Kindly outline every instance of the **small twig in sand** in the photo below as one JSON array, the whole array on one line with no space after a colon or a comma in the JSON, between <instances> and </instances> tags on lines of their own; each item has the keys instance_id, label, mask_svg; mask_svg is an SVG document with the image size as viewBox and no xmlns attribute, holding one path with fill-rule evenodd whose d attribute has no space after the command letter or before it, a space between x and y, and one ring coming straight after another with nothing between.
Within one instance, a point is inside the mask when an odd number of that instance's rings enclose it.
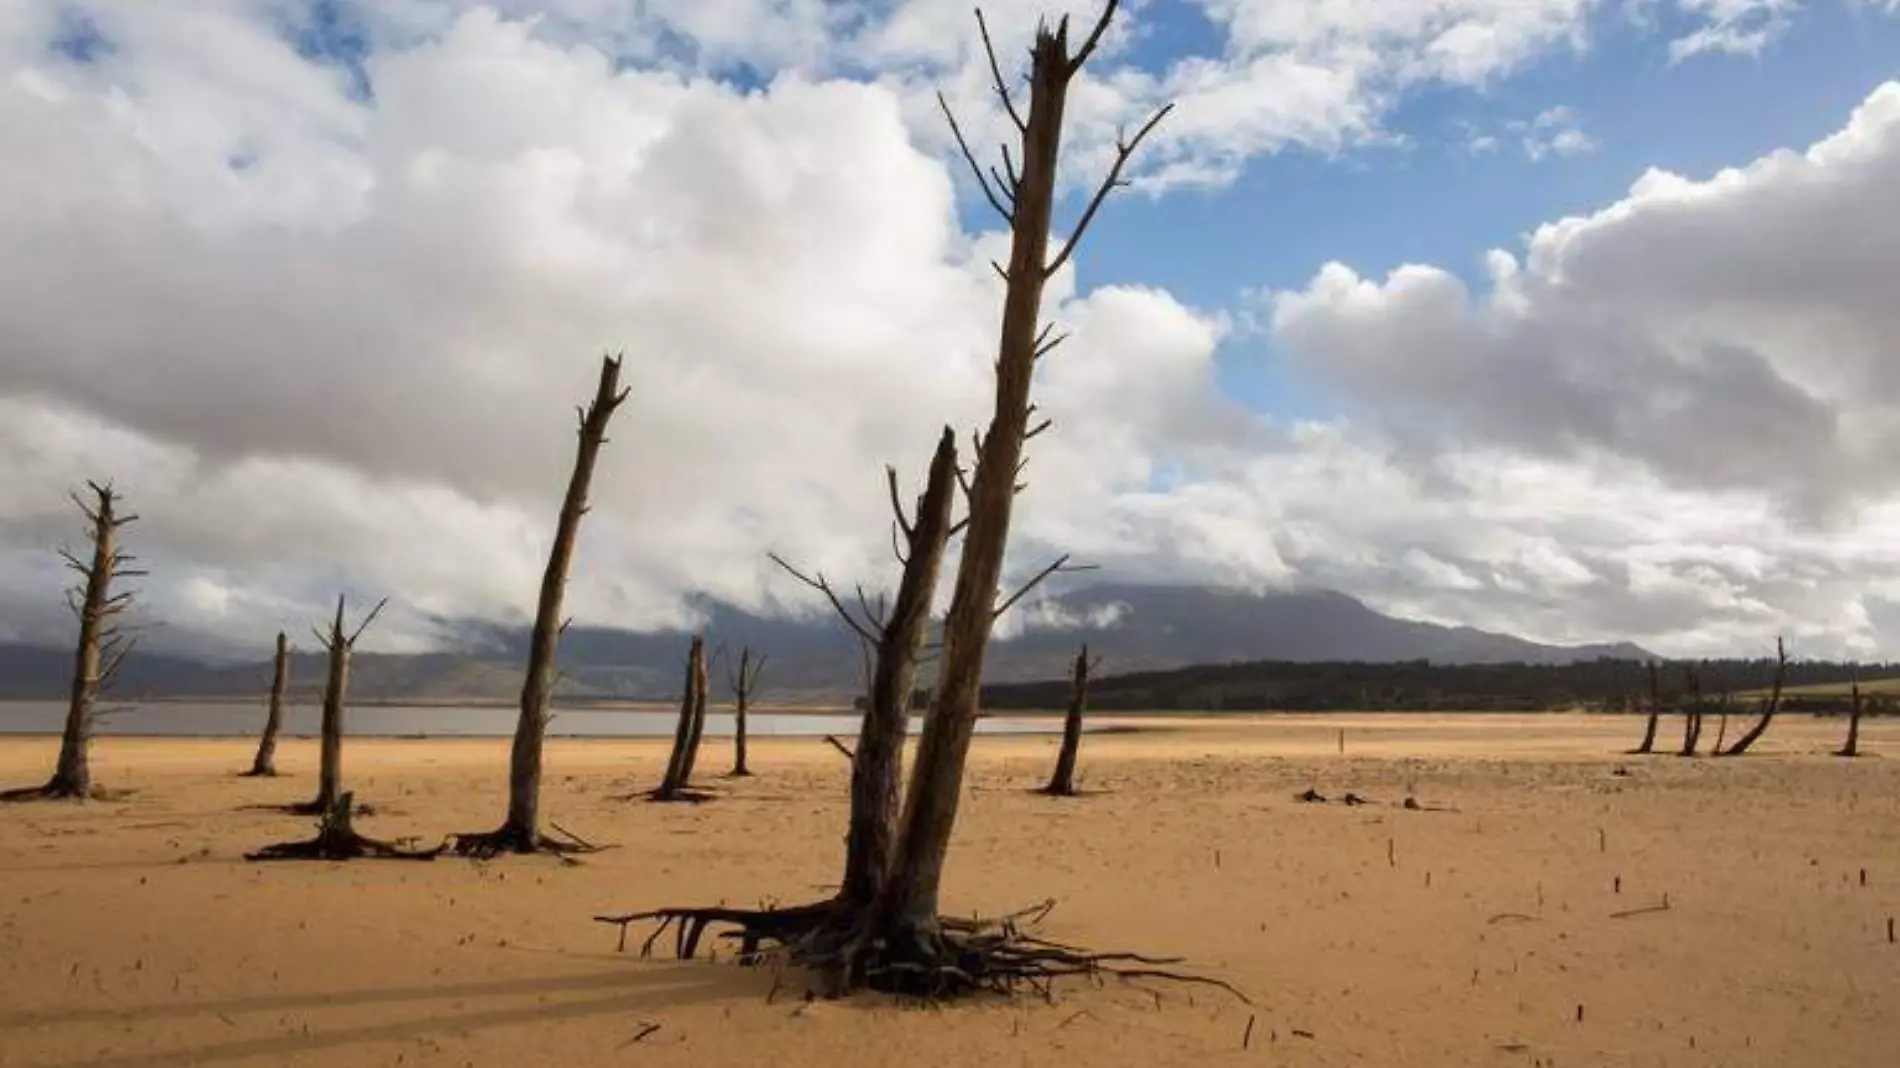
<instances>
[{"instance_id":1,"label":"small twig in sand","mask_svg":"<svg viewBox=\"0 0 1900 1068\"><path fill-rule=\"evenodd\" d=\"M1615 912L1609 915L1613 919L1622 919L1645 914L1670 911L1671 907L1666 896L1660 904L1645 906L1637 908Z\"/></svg>"},{"instance_id":2,"label":"small twig in sand","mask_svg":"<svg viewBox=\"0 0 1900 1068\"><path fill-rule=\"evenodd\" d=\"M629 1039L618 1047L622 1049L642 1041L661 1029L661 1024L649 1022L643 1025L641 1029Z\"/></svg>"}]
</instances>

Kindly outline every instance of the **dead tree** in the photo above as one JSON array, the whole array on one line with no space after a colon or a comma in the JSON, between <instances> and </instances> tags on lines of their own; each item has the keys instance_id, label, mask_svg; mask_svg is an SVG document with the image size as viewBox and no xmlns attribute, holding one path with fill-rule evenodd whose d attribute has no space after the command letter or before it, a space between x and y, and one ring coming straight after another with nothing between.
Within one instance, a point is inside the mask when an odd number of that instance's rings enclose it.
<instances>
[{"instance_id":1,"label":"dead tree","mask_svg":"<svg viewBox=\"0 0 1900 1068\"><path fill-rule=\"evenodd\" d=\"M707 673L704 638L696 634L691 640L676 731L667 767L661 782L648 796L654 802L703 802L711 799L711 794L690 788L690 777L695 761L695 752L703 727Z\"/></svg>"},{"instance_id":2,"label":"dead tree","mask_svg":"<svg viewBox=\"0 0 1900 1068\"><path fill-rule=\"evenodd\" d=\"M1692 667L1685 667L1688 696L1685 706L1684 735L1682 746L1677 755L1684 757L1697 757L1702 728L1705 705L1701 690L1699 673Z\"/></svg>"},{"instance_id":3,"label":"dead tree","mask_svg":"<svg viewBox=\"0 0 1900 1068\"><path fill-rule=\"evenodd\" d=\"M1724 692L1716 702L1718 710L1718 733L1710 754L1717 756L1725 755L1723 749L1731 710L1736 702L1732 693Z\"/></svg>"},{"instance_id":4,"label":"dead tree","mask_svg":"<svg viewBox=\"0 0 1900 1068\"><path fill-rule=\"evenodd\" d=\"M1088 648L1084 643L1074 662L1070 700L1064 722L1063 736L1055 769L1049 782L1040 792L1053 796L1075 796L1074 775L1087 699L1089 679L1092 668L1088 655Z\"/></svg>"},{"instance_id":5,"label":"dead tree","mask_svg":"<svg viewBox=\"0 0 1900 1068\"><path fill-rule=\"evenodd\" d=\"M680 783L682 788L691 782L697 767L697 760L703 739L709 696L710 662L713 654L707 654L702 650L695 680L689 739L684 754Z\"/></svg>"},{"instance_id":6,"label":"dead tree","mask_svg":"<svg viewBox=\"0 0 1900 1068\"><path fill-rule=\"evenodd\" d=\"M598 453L606 441L607 425L629 391L618 386L621 359L604 355L594 399L579 415L577 452L541 584L528 661L520 697L520 713L511 751L508 811L501 827L493 831L452 836L456 852L475 857L491 857L504 852L529 853L546 850L564 854L589 851L594 847L570 835L558 840L541 833L539 806L544 744L555 680L557 649L565 624L562 603Z\"/></svg>"},{"instance_id":7,"label":"dead tree","mask_svg":"<svg viewBox=\"0 0 1900 1068\"><path fill-rule=\"evenodd\" d=\"M871 613L858 633L874 656L868 706L852 758L851 797L845 868L839 897L853 909L867 909L881 891L890 871L896 841L902 752L918 665L922 656L950 531L956 484L957 462L954 431L944 428L926 476L926 486L909 517L900 506L895 469L886 470L903 569L895 596L886 612Z\"/></svg>"},{"instance_id":8,"label":"dead tree","mask_svg":"<svg viewBox=\"0 0 1900 1068\"><path fill-rule=\"evenodd\" d=\"M1722 749L1719 743L1713 753L1718 756L1738 756L1744 754L1765 734L1778 711L1782 699L1787 669L1787 659L1784 641L1778 637L1776 647L1776 666L1770 695L1763 707L1760 716L1754 724L1726 750Z\"/></svg>"},{"instance_id":9,"label":"dead tree","mask_svg":"<svg viewBox=\"0 0 1900 1068\"><path fill-rule=\"evenodd\" d=\"M1007 284L998 348L994 408L987 430L976 441L975 471L964 485L968 506L959 566L943 637L938 678L901 814L891 862L869 905L856 905L849 896L787 910L670 909L597 918L618 925L658 918L661 932L677 924L676 953L690 958L709 924L734 925L742 960L757 961L768 946L782 959L820 972L832 994L862 987L937 999L975 991L1009 991L1025 984L1044 990L1053 977L1105 973L1175 977L1228 987L1216 980L1165 972L1152 961L1130 955L1089 953L1026 936L1021 929L1047 912L1048 905L989 922L939 916L939 889L976 716L983 661L995 618L1049 575L1065 568L1066 558L1046 568L1015 593L999 599L999 586L1026 441L1050 424L1031 425L1030 385L1035 363L1062 340L1038 325L1042 293L1047 280L1067 262L1136 148L1167 112L1165 107L1118 147L1111 169L1055 257L1047 253L1064 108L1070 86L1109 28L1118 3L1110 0L1079 49L1070 54L1067 19L1039 26L1032 50L1027 108L1019 111L992 48L988 52L995 90L1019 137L1016 154L1004 145L1002 171L987 177L947 108L953 134L991 204L1011 226L1010 264L994 265ZM898 709L908 706L908 688L898 693ZM978 12L986 48L990 38Z\"/></svg>"},{"instance_id":10,"label":"dead tree","mask_svg":"<svg viewBox=\"0 0 1900 1068\"><path fill-rule=\"evenodd\" d=\"M1858 756L1859 731L1863 709L1863 704L1858 682L1858 671L1856 667L1851 677L1849 723L1846 738L1842 747L1833 754L1840 757L1853 758Z\"/></svg>"},{"instance_id":11,"label":"dead tree","mask_svg":"<svg viewBox=\"0 0 1900 1068\"><path fill-rule=\"evenodd\" d=\"M1648 689L1648 715L1644 736L1638 747L1628 752L1632 755L1645 755L1653 752L1658 730L1662 703L1660 687L1660 674L1657 662L1652 660L1647 663Z\"/></svg>"},{"instance_id":12,"label":"dead tree","mask_svg":"<svg viewBox=\"0 0 1900 1068\"><path fill-rule=\"evenodd\" d=\"M277 739L282 723L284 697L288 681L289 659L289 648L285 632L279 631L276 637L273 678L268 701L267 718L251 768L244 775L256 777L274 777L279 775L274 763Z\"/></svg>"},{"instance_id":13,"label":"dead tree","mask_svg":"<svg viewBox=\"0 0 1900 1068\"><path fill-rule=\"evenodd\" d=\"M67 604L80 622L66 719L53 777L43 785L0 792L0 801L69 798L82 799L104 795L92 782L89 758L97 697L110 684L137 640L124 634L118 621L134 601L132 592L111 592L115 580L143 576L146 572L129 566L136 558L118 549L118 532L139 517L118 512L119 496L109 484L87 481L91 503L72 493L71 499L87 520L87 535L93 547L88 560L61 549L60 553L67 567L80 576L78 584L67 592Z\"/></svg>"},{"instance_id":14,"label":"dead tree","mask_svg":"<svg viewBox=\"0 0 1900 1068\"><path fill-rule=\"evenodd\" d=\"M323 816L332 811L341 795L341 748L344 732L345 699L355 643L381 612L387 602L386 598L378 602L353 632L346 634L344 627L345 597L339 594L336 610L328 632L314 631L319 642L328 653L328 668L323 695L320 731L320 765L318 791L314 799L307 803L288 806L286 810L297 814Z\"/></svg>"},{"instance_id":15,"label":"dead tree","mask_svg":"<svg viewBox=\"0 0 1900 1068\"><path fill-rule=\"evenodd\" d=\"M746 777L752 774L748 764L748 714L751 701L757 692L758 680L767 658L760 656L756 661L752 659L749 647L743 647L738 664L730 671L728 681L733 694L735 711L734 762L729 777Z\"/></svg>"}]
</instances>

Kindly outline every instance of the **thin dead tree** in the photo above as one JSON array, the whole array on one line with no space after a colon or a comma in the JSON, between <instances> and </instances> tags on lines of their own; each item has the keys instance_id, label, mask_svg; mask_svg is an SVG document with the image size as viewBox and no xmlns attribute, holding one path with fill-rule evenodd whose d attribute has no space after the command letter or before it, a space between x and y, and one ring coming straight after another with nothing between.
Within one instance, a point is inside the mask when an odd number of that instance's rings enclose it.
<instances>
[{"instance_id":1,"label":"thin dead tree","mask_svg":"<svg viewBox=\"0 0 1900 1068\"><path fill-rule=\"evenodd\" d=\"M93 785L90 764L90 747L98 695L112 682L137 640L123 633L118 621L134 602L133 592L111 592L114 581L143 576L147 572L130 566L136 558L118 549L118 531L137 520L137 515L119 513L120 498L111 485L88 480L90 503L76 493L69 495L87 521L87 535L93 550L88 560L61 549L66 566L79 576L79 582L67 592L67 603L79 622L67 715L53 777L43 785L0 792L0 801L103 797L106 793Z\"/></svg>"},{"instance_id":2,"label":"thin dead tree","mask_svg":"<svg viewBox=\"0 0 1900 1068\"><path fill-rule=\"evenodd\" d=\"M696 634L691 640L676 731L667 767L660 784L647 795L650 800L662 802L705 802L713 795L689 786L705 715L707 672L704 638Z\"/></svg>"},{"instance_id":3,"label":"thin dead tree","mask_svg":"<svg viewBox=\"0 0 1900 1068\"><path fill-rule=\"evenodd\" d=\"M311 802L287 806L286 810L296 814L324 816L333 810L341 793L341 749L344 732L345 701L355 643L385 607L388 598L379 601L354 630L346 634L344 626L345 596L339 595L335 614L328 631L312 630L328 655L328 667L322 702L320 733L320 762L318 792Z\"/></svg>"},{"instance_id":4,"label":"thin dead tree","mask_svg":"<svg viewBox=\"0 0 1900 1068\"><path fill-rule=\"evenodd\" d=\"M1863 713L1863 705L1861 693L1858 683L1858 670L1856 666L1850 678L1850 704L1848 729L1843 746L1833 754L1847 759L1857 757L1861 718Z\"/></svg>"},{"instance_id":5,"label":"thin dead tree","mask_svg":"<svg viewBox=\"0 0 1900 1068\"><path fill-rule=\"evenodd\" d=\"M1699 672L1693 667L1684 667L1687 686L1687 699L1684 709L1684 738L1677 756L1690 757L1697 756L1702 729L1705 703L1702 693Z\"/></svg>"},{"instance_id":6,"label":"thin dead tree","mask_svg":"<svg viewBox=\"0 0 1900 1068\"><path fill-rule=\"evenodd\" d=\"M1076 795L1074 776L1087 700L1090 675L1094 667L1089 658L1088 646L1084 643L1074 661L1070 699L1064 722L1062 741L1054 771L1050 780L1039 792L1049 795L1065 797Z\"/></svg>"},{"instance_id":7,"label":"thin dead tree","mask_svg":"<svg viewBox=\"0 0 1900 1068\"><path fill-rule=\"evenodd\" d=\"M738 662L729 672L728 682L734 697L735 732L734 737L734 762L729 777L746 777L753 774L748 765L748 714L752 700L758 691L758 681L766 661L763 654L755 661L748 646L743 648Z\"/></svg>"},{"instance_id":8,"label":"thin dead tree","mask_svg":"<svg viewBox=\"0 0 1900 1068\"><path fill-rule=\"evenodd\" d=\"M520 713L511 751L508 811L501 827L493 831L452 836L456 852L481 859L507 852L526 853L545 851L566 854L593 851L596 847L563 831L563 839L550 838L540 830L540 790L545 739L556 675L556 653L564 629L563 600L582 518L589 509L587 499L599 451L608 440L606 433L610 420L630 391L619 386L620 356L603 356L596 392L590 404L579 412L578 443L575 461L557 521L556 532L542 580L520 701Z\"/></svg>"},{"instance_id":9,"label":"thin dead tree","mask_svg":"<svg viewBox=\"0 0 1900 1068\"><path fill-rule=\"evenodd\" d=\"M288 681L289 663L289 646L286 634L279 630L276 638L272 684L268 699L267 718L251 768L244 775L254 777L276 777L279 773L274 762L278 735L282 725L284 699Z\"/></svg>"},{"instance_id":10,"label":"thin dead tree","mask_svg":"<svg viewBox=\"0 0 1900 1068\"><path fill-rule=\"evenodd\" d=\"M1718 710L1718 733L1711 751L1711 755L1720 756L1724 755L1723 750L1730 714L1735 704L1734 694L1725 691L1715 702Z\"/></svg>"},{"instance_id":11,"label":"thin dead tree","mask_svg":"<svg viewBox=\"0 0 1900 1068\"><path fill-rule=\"evenodd\" d=\"M1050 423L1031 424L1030 385L1036 362L1063 340L1038 324L1044 284L1068 261L1134 151L1168 111L1165 106L1131 138L1120 140L1112 167L1055 257L1047 253L1064 108L1070 86L1109 28L1118 4L1109 0L1082 45L1070 54L1067 18L1038 27L1031 54L1027 108L1019 111L992 48L988 48L995 90L1019 137L1017 155L1004 148L1002 172L987 177L946 106L952 130L988 201L1011 226L1012 244L1009 266L994 265L1007 284L997 356L994 409L986 432L977 439L975 471L964 487L969 504L958 571L943 636L938 678L905 797L891 862L870 905L840 909L833 903L778 910L671 909L596 918L622 926L642 918L662 921L647 947L669 926L677 925L676 953L691 957L709 923L735 925L741 959L757 961L768 943L778 957L821 973L831 994L863 987L938 999L976 991L1008 992L1024 984L1045 990L1054 977L1104 973L1169 977L1232 988L1217 980L1165 971L1158 961L1122 954L1099 954L1053 944L1022 933L1053 904L987 922L939 915L941 880L977 715L982 668L994 620L1043 579L1067 567L1063 557L1008 597L998 597L1014 497L1019 488L1025 443ZM987 49L990 35L977 12Z\"/></svg>"},{"instance_id":12,"label":"thin dead tree","mask_svg":"<svg viewBox=\"0 0 1900 1068\"><path fill-rule=\"evenodd\" d=\"M1760 716L1753 725L1726 750L1722 748L1719 741L1714 751L1715 756L1737 756L1745 754L1766 732L1780 708L1787 671L1787 658L1784 640L1778 637L1776 645L1776 666L1770 695L1762 707Z\"/></svg>"},{"instance_id":13,"label":"thin dead tree","mask_svg":"<svg viewBox=\"0 0 1900 1068\"><path fill-rule=\"evenodd\" d=\"M1632 755L1644 755L1653 753L1657 736L1662 705L1659 667L1655 659L1647 662L1648 692L1648 713L1645 731L1642 741L1635 749L1628 751Z\"/></svg>"}]
</instances>

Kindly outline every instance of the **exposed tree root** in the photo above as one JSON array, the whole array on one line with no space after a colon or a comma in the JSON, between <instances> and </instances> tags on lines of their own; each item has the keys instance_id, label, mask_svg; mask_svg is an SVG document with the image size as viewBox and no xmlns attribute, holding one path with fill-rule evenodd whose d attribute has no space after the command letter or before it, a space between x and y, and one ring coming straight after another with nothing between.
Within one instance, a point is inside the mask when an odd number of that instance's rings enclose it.
<instances>
[{"instance_id":1,"label":"exposed tree root","mask_svg":"<svg viewBox=\"0 0 1900 1068\"><path fill-rule=\"evenodd\" d=\"M669 789L664 784L649 791L631 793L617 799L624 800L632 800L642 798L652 802L701 804L715 800L720 795L710 790L697 788L689 784L685 784Z\"/></svg>"},{"instance_id":2,"label":"exposed tree root","mask_svg":"<svg viewBox=\"0 0 1900 1068\"><path fill-rule=\"evenodd\" d=\"M478 860L487 860L503 854L521 854L548 853L570 862L573 856L600 852L613 846L592 843L550 821L550 825L561 837L556 837L530 831L524 827L508 824L494 831L452 835L447 847L456 854Z\"/></svg>"},{"instance_id":3,"label":"exposed tree root","mask_svg":"<svg viewBox=\"0 0 1900 1068\"><path fill-rule=\"evenodd\" d=\"M446 844L430 849L415 849L363 836L355 832L352 825L352 795L346 792L321 820L317 836L307 840L273 844L245 855L245 859L254 861L300 859L329 860L338 861L364 858L387 859L432 860L444 850Z\"/></svg>"},{"instance_id":4,"label":"exposed tree root","mask_svg":"<svg viewBox=\"0 0 1900 1068\"><path fill-rule=\"evenodd\" d=\"M1164 980L1217 987L1250 1004L1245 995L1224 980L1168 969L1180 960L1123 952L1094 952L1037 937L1027 932L1054 907L1053 899L1027 910L991 919L938 918L934 923L885 936L872 931L866 909L837 898L788 908L670 908L594 918L620 928L619 949L625 950L628 925L638 922L659 922L639 951L646 957L666 931L674 931L674 953L681 959L693 959L706 932L715 925L730 927L718 936L738 942L741 965L778 964L811 971L821 978L826 996L840 996L860 987L934 1002L974 994L1015 995L1027 990L1051 1000L1054 980L1072 977Z\"/></svg>"},{"instance_id":5,"label":"exposed tree root","mask_svg":"<svg viewBox=\"0 0 1900 1068\"><path fill-rule=\"evenodd\" d=\"M330 811L318 800L280 804L264 803L239 806L244 810L273 812L291 815L323 817ZM366 802L352 805L350 816L372 816L378 814L378 809L374 804Z\"/></svg>"},{"instance_id":6,"label":"exposed tree root","mask_svg":"<svg viewBox=\"0 0 1900 1068\"><path fill-rule=\"evenodd\" d=\"M121 800L133 794L130 790L110 790L95 786L84 788L56 779L39 786L9 789L0 792L0 803L20 803L45 800L85 800L108 801Z\"/></svg>"}]
</instances>

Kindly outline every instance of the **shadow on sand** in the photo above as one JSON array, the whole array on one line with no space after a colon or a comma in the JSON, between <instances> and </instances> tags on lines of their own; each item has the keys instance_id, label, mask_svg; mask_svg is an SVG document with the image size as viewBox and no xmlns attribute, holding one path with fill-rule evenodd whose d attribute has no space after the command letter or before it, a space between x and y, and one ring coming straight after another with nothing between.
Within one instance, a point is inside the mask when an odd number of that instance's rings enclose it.
<instances>
[{"instance_id":1,"label":"shadow on sand","mask_svg":"<svg viewBox=\"0 0 1900 1068\"><path fill-rule=\"evenodd\" d=\"M765 976L718 964L626 965L582 975L281 994L218 1000L0 1014L0 1049L20 1042L8 1032L64 1026L110 1023L135 1027L163 1020L219 1021L230 1027L245 1027L233 1016L314 1012L352 1007L447 1003L457 1012L421 1012L408 1019L357 1025L332 1025L306 1020L298 1031L284 1034L276 1017L248 1022L251 1029L270 1028L278 1033L209 1044L92 1055L59 1062L40 1062L40 1068L155 1068L206 1064L250 1058L276 1058L378 1042L412 1040L525 1023L546 1023L606 1015L625 1015L630 1033L642 1024L638 1014L732 998L765 997ZM570 1000L545 1000L549 995L597 993L607 995ZM513 999L485 1007L464 1007L464 1002L482 999ZM66 1048L83 1049L93 1044L81 1038ZM138 1044L140 1039L126 1034L126 1044Z\"/></svg>"}]
</instances>

